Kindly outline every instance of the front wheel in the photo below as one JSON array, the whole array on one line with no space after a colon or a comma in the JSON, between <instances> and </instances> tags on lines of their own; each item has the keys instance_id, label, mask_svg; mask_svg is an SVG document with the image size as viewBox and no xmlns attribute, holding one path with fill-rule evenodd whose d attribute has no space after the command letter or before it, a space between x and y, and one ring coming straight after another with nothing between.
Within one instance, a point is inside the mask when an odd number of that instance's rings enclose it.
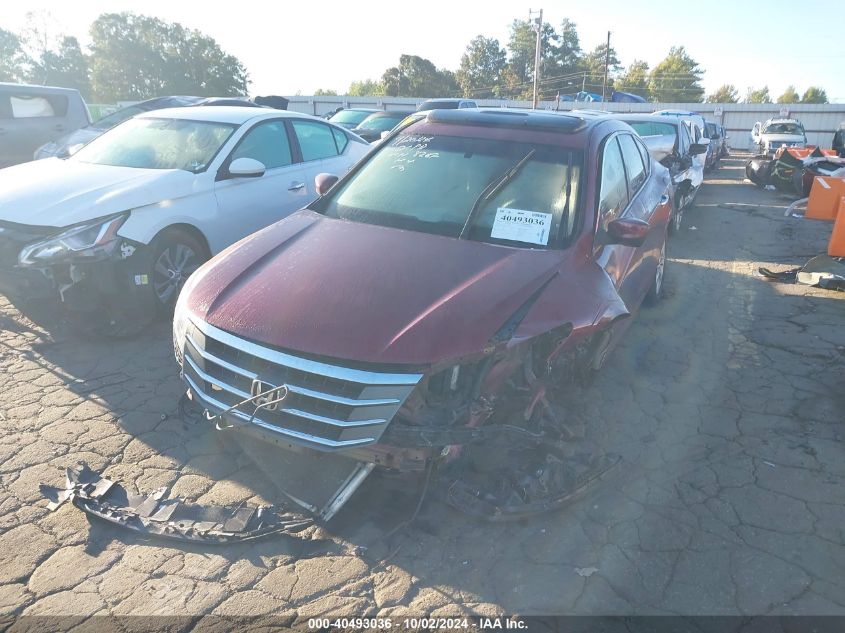
<instances>
[{"instance_id":1,"label":"front wheel","mask_svg":"<svg viewBox=\"0 0 845 633\"><path fill-rule=\"evenodd\" d=\"M666 251L666 243L664 239L659 256L652 284L645 298L645 302L649 305L654 305L658 303L663 296L663 284L665 271Z\"/></svg>"},{"instance_id":2,"label":"front wheel","mask_svg":"<svg viewBox=\"0 0 845 633\"><path fill-rule=\"evenodd\" d=\"M159 313L166 314L172 310L182 286L187 279L207 258L205 247L199 240L190 234L183 231L175 230L168 232L157 238L154 243L152 270L150 277L157 310Z\"/></svg>"}]
</instances>

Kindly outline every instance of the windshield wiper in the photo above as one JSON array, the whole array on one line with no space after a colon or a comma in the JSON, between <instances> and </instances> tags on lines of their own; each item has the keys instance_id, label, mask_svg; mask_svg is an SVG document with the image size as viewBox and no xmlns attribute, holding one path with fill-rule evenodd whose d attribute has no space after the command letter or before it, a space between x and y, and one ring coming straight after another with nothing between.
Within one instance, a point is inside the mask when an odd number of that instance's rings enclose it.
<instances>
[{"instance_id":1,"label":"windshield wiper","mask_svg":"<svg viewBox=\"0 0 845 633\"><path fill-rule=\"evenodd\" d=\"M482 202L485 202L491 198L506 184L515 177L532 157L536 153L536 149L532 149L519 161L498 178L489 183L480 194L474 203L458 236L459 239L466 239L466 234L481 207Z\"/></svg>"}]
</instances>

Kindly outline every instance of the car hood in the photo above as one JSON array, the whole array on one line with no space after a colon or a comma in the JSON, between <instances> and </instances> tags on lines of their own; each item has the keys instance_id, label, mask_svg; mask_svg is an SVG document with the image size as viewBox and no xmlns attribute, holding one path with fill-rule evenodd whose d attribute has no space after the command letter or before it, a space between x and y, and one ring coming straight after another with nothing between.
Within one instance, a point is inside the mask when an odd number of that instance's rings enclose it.
<instances>
[{"instance_id":1,"label":"car hood","mask_svg":"<svg viewBox=\"0 0 845 633\"><path fill-rule=\"evenodd\" d=\"M49 158L0 170L0 220L30 225L63 227L114 213L149 205L164 200L173 200L189 194L195 189L197 176L184 170L159 170L97 165L55 158Z\"/></svg>"},{"instance_id":2,"label":"car hood","mask_svg":"<svg viewBox=\"0 0 845 633\"><path fill-rule=\"evenodd\" d=\"M223 330L268 346L317 355L363 362L427 365L481 352L494 333L560 268L563 252L510 248L334 219L303 210L245 239L207 263L187 298L187 309L194 315Z\"/></svg>"},{"instance_id":3,"label":"car hood","mask_svg":"<svg viewBox=\"0 0 845 633\"><path fill-rule=\"evenodd\" d=\"M801 135L789 134L785 134L765 133L761 136L765 141L772 142L804 142L804 137Z\"/></svg>"}]
</instances>

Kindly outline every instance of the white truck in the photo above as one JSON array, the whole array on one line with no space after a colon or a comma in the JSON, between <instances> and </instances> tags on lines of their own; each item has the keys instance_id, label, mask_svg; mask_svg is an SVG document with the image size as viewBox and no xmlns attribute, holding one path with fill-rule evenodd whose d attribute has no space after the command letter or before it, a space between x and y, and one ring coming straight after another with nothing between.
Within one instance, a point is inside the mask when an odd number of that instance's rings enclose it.
<instances>
[{"instance_id":1,"label":"white truck","mask_svg":"<svg viewBox=\"0 0 845 633\"><path fill-rule=\"evenodd\" d=\"M751 132L752 150L761 155L772 156L781 146L794 147L804 147L807 143L807 137L803 126L797 119L781 118L773 118L762 123L756 121Z\"/></svg>"}]
</instances>

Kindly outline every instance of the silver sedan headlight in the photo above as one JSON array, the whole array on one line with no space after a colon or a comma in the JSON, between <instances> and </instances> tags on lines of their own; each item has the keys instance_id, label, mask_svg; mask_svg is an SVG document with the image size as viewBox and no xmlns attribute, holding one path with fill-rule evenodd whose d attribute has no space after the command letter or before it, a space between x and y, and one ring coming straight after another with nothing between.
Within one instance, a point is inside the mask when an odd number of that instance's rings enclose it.
<instances>
[{"instance_id":1,"label":"silver sedan headlight","mask_svg":"<svg viewBox=\"0 0 845 633\"><path fill-rule=\"evenodd\" d=\"M128 212L122 213L71 227L56 235L45 240L28 245L21 250L18 259L21 266L38 266L51 265L66 259L96 261L109 256L119 240L117 232L129 216Z\"/></svg>"}]
</instances>

